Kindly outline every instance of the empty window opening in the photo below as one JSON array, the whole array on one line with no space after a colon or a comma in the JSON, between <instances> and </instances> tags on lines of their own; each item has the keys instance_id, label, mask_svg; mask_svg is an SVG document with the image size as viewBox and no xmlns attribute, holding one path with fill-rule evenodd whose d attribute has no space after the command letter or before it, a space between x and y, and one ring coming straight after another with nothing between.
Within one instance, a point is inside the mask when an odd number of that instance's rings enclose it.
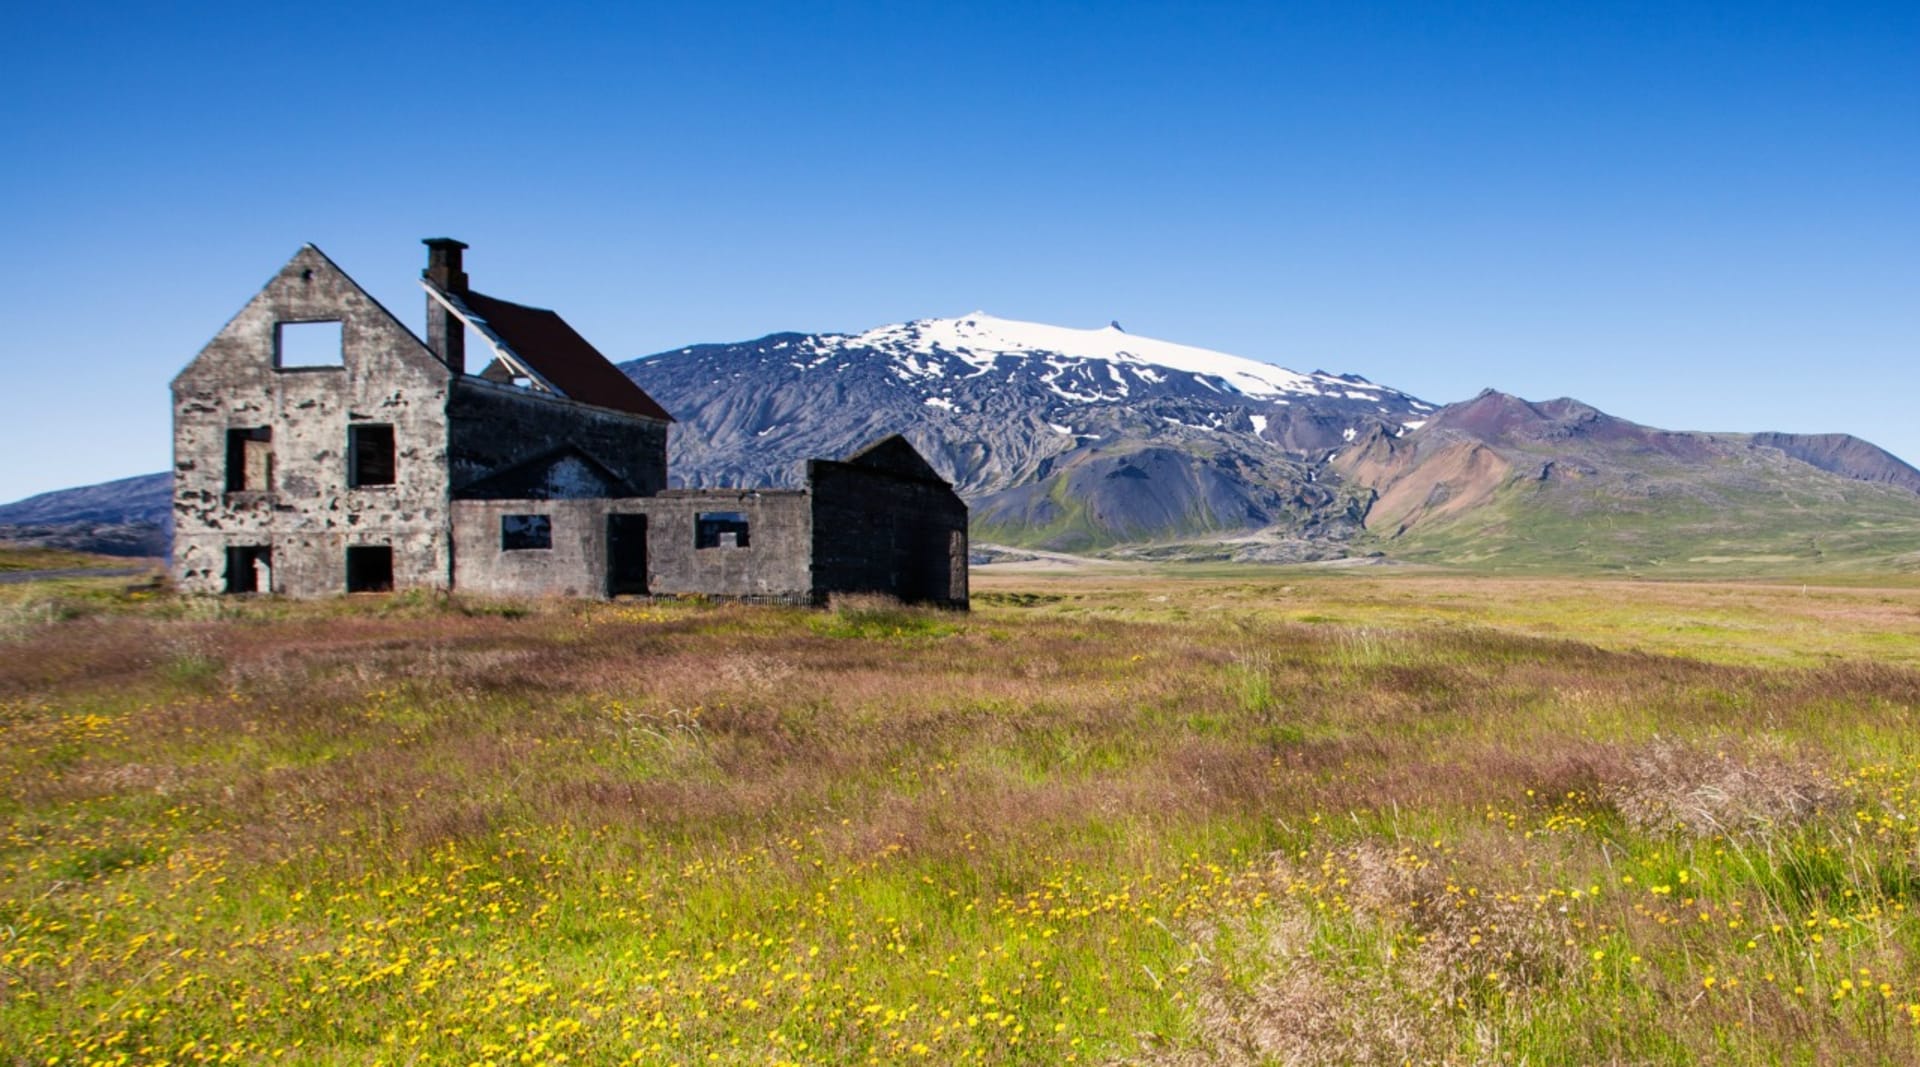
<instances>
[{"instance_id":1,"label":"empty window opening","mask_svg":"<svg viewBox=\"0 0 1920 1067\"><path fill-rule=\"evenodd\" d=\"M696 514L696 548L744 548L749 546L749 527L747 514L742 512L709 512Z\"/></svg>"},{"instance_id":2,"label":"empty window opening","mask_svg":"<svg viewBox=\"0 0 1920 1067\"><path fill-rule=\"evenodd\" d=\"M348 454L349 486L353 488L394 485L396 472L394 431L392 425L378 424L355 424L349 426Z\"/></svg>"},{"instance_id":3,"label":"empty window opening","mask_svg":"<svg viewBox=\"0 0 1920 1067\"><path fill-rule=\"evenodd\" d=\"M231 594L272 592L271 567L271 547L258 545L230 546L226 549L225 592Z\"/></svg>"},{"instance_id":4,"label":"empty window opening","mask_svg":"<svg viewBox=\"0 0 1920 1067\"><path fill-rule=\"evenodd\" d=\"M318 367L339 367L344 365L342 323L338 321L319 322L281 322L276 325L276 366L283 368Z\"/></svg>"},{"instance_id":5,"label":"empty window opening","mask_svg":"<svg viewBox=\"0 0 1920 1067\"><path fill-rule=\"evenodd\" d=\"M227 431L227 457L226 488L228 492L264 492L272 490L272 462L271 429L267 427L231 428Z\"/></svg>"},{"instance_id":6,"label":"empty window opening","mask_svg":"<svg viewBox=\"0 0 1920 1067\"><path fill-rule=\"evenodd\" d=\"M502 515L501 547L503 551L544 550L552 548L552 533L550 516L542 514L525 515Z\"/></svg>"},{"instance_id":7,"label":"empty window opening","mask_svg":"<svg viewBox=\"0 0 1920 1067\"><path fill-rule=\"evenodd\" d=\"M393 561L391 546L349 546L346 551L347 589L349 593L390 591L393 586Z\"/></svg>"}]
</instances>

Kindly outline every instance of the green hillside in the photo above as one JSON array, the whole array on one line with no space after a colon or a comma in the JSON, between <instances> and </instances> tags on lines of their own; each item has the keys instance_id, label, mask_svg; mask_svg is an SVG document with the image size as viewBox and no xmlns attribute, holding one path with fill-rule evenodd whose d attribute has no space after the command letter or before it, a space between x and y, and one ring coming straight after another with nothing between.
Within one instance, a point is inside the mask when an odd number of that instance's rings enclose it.
<instances>
[{"instance_id":1,"label":"green hillside","mask_svg":"<svg viewBox=\"0 0 1920 1067\"><path fill-rule=\"evenodd\" d=\"M1490 502L1459 515L1416 526L1397 537L1370 536L1366 542L1406 561L1526 572L1626 572L1695 577L1857 570L1906 570L1920 567L1920 496L1897 487L1850 481L1811 468L1782 462L1763 481L1744 470L1715 467L1679 469L1674 464L1642 464L1639 470L1608 477L1561 480L1516 476L1495 490Z\"/></svg>"}]
</instances>

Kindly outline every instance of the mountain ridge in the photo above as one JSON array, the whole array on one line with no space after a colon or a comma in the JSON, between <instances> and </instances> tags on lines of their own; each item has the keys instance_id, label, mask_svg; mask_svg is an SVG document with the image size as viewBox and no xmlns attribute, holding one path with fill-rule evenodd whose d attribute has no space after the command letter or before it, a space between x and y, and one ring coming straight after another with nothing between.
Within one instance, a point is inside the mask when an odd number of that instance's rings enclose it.
<instances>
[{"instance_id":1,"label":"mountain ridge","mask_svg":"<svg viewBox=\"0 0 1920 1067\"><path fill-rule=\"evenodd\" d=\"M172 518L171 472L162 471L73 488L42 493L0 506L0 540L113 555L143 557L165 555L171 540Z\"/></svg>"},{"instance_id":2,"label":"mountain ridge","mask_svg":"<svg viewBox=\"0 0 1920 1067\"><path fill-rule=\"evenodd\" d=\"M1909 567L1920 548L1920 471L1867 441L1844 434L1722 433L1664 430L1630 422L1568 398L1536 403L1490 389L1471 399L1442 409L1418 432L1399 439L1374 435L1344 450L1329 463L1348 482L1373 494L1366 525L1376 547L1403 558L1461 565L1566 566L1585 560L1638 569L1726 563L1821 563L1843 558L1876 559Z\"/></svg>"},{"instance_id":3,"label":"mountain ridge","mask_svg":"<svg viewBox=\"0 0 1920 1067\"><path fill-rule=\"evenodd\" d=\"M1492 389L1443 408L1353 374L1309 373L1105 327L1080 330L974 314L948 319L921 319L849 334L776 333L751 341L683 347L620 365L680 419L672 435L674 482L699 487L800 485L807 458L841 456L888 433L901 432L970 500L976 539L1034 549L1135 556L1289 562L1380 552L1415 560L1477 566L1537 558L1574 568L1645 562L1653 553L1748 557L1725 518L1801 539L1770 554L1819 560L1839 551L1889 558L1872 539L1836 540L1821 528L1856 522L1897 543L1920 528L1920 471L1875 445L1846 434L1706 433L1644 427L1568 397L1533 402ZM165 473L45 494L0 507L0 536L77 548L163 551L171 504ZM1596 540L1591 524L1617 531Z\"/></svg>"},{"instance_id":4,"label":"mountain ridge","mask_svg":"<svg viewBox=\"0 0 1920 1067\"><path fill-rule=\"evenodd\" d=\"M692 346L623 363L621 367L681 419L669 465L689 485L796 485L805 457L837 454L866 437L902 431L973 504L976 528L991 537L1044 548L1087 552L1137 540L1159 540L1287 525L1305 534L1291 552L1324 556L1321 532L1355 527L1350 500L1316 481L1323 458L1367 431L1401 433L1436 409L1429 403L1355 375L1307 374L1237 356L1129 334L1114 325L1089 331L975 315L919 320L851 334L777 334L736 344Z\"/></svg>"}]
</instances>

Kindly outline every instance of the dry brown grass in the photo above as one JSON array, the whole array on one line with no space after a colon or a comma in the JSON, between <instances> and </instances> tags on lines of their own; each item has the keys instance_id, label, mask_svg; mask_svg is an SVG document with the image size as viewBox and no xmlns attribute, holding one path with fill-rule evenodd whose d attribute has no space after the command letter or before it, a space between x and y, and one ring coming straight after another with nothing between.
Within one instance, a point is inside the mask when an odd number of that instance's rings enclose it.
<instances>
[{"instance_id":1,"label":"dry brown grass","mask_svg":"<svg viewBox=\"0 0 1920 1067\"><path fill-rule=\"evenodd\" d=\"M1269 881L1281 899L1314 899L1316 908L1284 908L1255 920L1198 928L1192 935L1203 963L1195 1006L1196 1043L1150 1055L1145 1062L1182 1065L1479 1063L1516 1061L1493 1040L1469 1048L1459 1040L1462 1021L1511 1027L1528 1012L1533 991L1553 988L1579 965L1566 946L1564 920L1517 897L1468 893L1452 881L1442 859L1414 846L1394 852L1378 842L1363 842L1322 857L1314 867L1277 855ZM1219 966L1205 953L1234 941L1232 967Z\"/></svg>"},{"instance_id":2,"label":"dry brown grass","mask_svg":"<svg viewBox=\"0 0 1920 1067\"><path fill-rule=\"evenodd\" d=\"M1482 630L1359 630L1248 621L1223 642L1217 629L1035 611L929 618L952 634L852 639L818 632L809 614L723 606L630 623L590 610L523 617L327 617L197 622L102 616L49 627L20 643L0 668L0 692L22 701L150 694L153 710L124 720L128 751L176 755L189 737L221 748L246 738L219 803L240 838L262 826L287 839L283 815L246 804L289 787L314 793L332 815L311 825L307 839L324 842L385 801L430 827L471 825L464 782L503 778L514 786L504 807L594 811L687 834L765 833L794 810L845 810L923 828L941 821L992 825L1011 838L1037 838L1092 817L1133 823L1388 807L1462 810L1536 786L1587 787L1617 741L1647 722L1708 739L1762 727L1824 729L1837 700L1860 725L1891 724L1916 689L1914 673L1880 664L1783 675ZM1786 818L1818 797L1745 764L1692 759L1678 747L1647 750L1614 796L1636 825L1724 821L1726 805ZM36 797L111 779L112 767L35 777ZM193 780L199 772L177 767L168 780ZM928 848L953 847L920 831ZM1554 746L1515 743L1551 735Z\"/></svg>"},{"instance_id":3,"label":"dry brown grass","mask_svg":"<svg viewBox=\"0 0 1920 1067\"><path fill-rule=\"evenodd\" d=\"M1845 802L1841 794L1812 761L1772 747L1745 753L1659 738L1633 751L1619 780L1603 784L1604 795L1631 828L1644 833L1701 837L1765 833L1799 826Z\"/></svg>"}]
</instances>

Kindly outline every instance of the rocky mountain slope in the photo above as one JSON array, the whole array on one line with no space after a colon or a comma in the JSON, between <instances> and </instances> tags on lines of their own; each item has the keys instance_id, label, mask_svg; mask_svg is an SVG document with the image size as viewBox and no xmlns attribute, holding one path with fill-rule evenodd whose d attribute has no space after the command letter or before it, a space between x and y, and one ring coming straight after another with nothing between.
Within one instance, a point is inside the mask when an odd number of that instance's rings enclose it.
<instances>
[{"instance_id":1,"label":"rocky mountain slope","mask_svg":"<svg viewBox=\"0 0 1920 1067\"><path fill-rule=\"evenodd\" d=\"M1266 529L1276 534L1258 551L1271 558L1322 557L1359 528L1362 501L1323 478L1325 457L1357 438L1405 433L1435 409L1425 402L1353 375L1304 374L1244 358L1128 334L1116 324L1087 331L975 315L923 320L847 335L778 334L739 344L694 346L623 364L625 370L678 417L671 468L687 485L797 485L805 458L842 455L862 441L902 431L971 501L977 538L1080 551L1131 543L1215 538Z\"/></svg>"},{"instance_id":2,"label":"rocky mountain slope","mask_svg":"<svg viewBox=\"0 0 1920 1067\"><path fill-rule=\"evenodd\" d=\"M1379 552L1396 559L1513 570L1618 570L1680 574L1752 573L1826 566L1920 567L1920 471L1867 442L1842 434L1703 434L1646 428L1569 399L1533 403L1492 391L1443 409L1353 375L1303 372L1127 333L1117 326L1082 331L975 315L885 326L859 334L777 334L746 343L692 346L623 364L624 369L677 416L671 468L678 483L696 486L799 485L807 458L841 456L886 433L904 432L971 502L975 541L1149 558L1297 561ZM165 473L35 497L0 509L0 539L145 555L164 550L169 507Z\"/></svg>"},{"instance_id":3,"label":"rocky mountain slope","mask_svg":"<svg viewBox=\"0 0 1920 1067\"><path fill-rule=\"evenodd\" d=\"M160 472L83 487L44 493L0 507L0 540L124 556L158 556L166 554L171 536L171 474Z\"/></svg>"},{"instance_id":4,"label":"rocky mountain slope","mask_svg":"<svg viewBox=\"0 0 1920 1067\"><path fill-rule=\"evenodd\" d=\"M1417 432L1400 437L1375 433L1342 450L1329 464L1348 483L1375 495L1366 520L1371 542L1397 558L1512 568L1606 568L1697 573L1762 566L1817 566L1844 560L1911 566L1920 558L1920 471L1865 441L1845 435L1719 434L1668 431L1637 425L1568 398L1534 403L1490 390L1466 402L1443 408Z\"/></svg>"}]
</instances>

